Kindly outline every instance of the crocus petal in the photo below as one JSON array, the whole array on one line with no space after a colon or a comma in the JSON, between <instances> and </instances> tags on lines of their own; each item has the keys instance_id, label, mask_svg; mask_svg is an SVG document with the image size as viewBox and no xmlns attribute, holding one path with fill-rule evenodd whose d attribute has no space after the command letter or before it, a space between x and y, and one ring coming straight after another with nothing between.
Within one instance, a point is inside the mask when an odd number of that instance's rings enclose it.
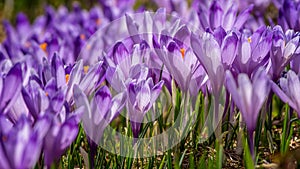
<instances>
[{"instance_id":1,"label":"crocus petal","mask_svg":"<svg viewBox=\"0 0 300 169\"><path fill-rule=\"evenodd\" d=\"M116 64L120 64L123 60L123 59L128 57L129 55L128 51L125 45L121 42L118 42L114 45L113 50L113 59L115 63Z\"/></svg>"},{"instance_id":2,"label":"crocus petal","mask_svg":"<svg viewBox=\"0 0 300 169\"><path fill-rule=\"evenodd\" d=\"M253 80L253 84L254 88L253 92L254 97L252 99L252 104L257 105L256 107L255 105L253 112L255 113L253 117L254 117L254 120L256 120L259 113L259 111L263 104L265 99L268 95L270 90L270 86L269 79L264 69L261 68L257 70L257 71L254 75Z\"/></svg>"},{"instance_id":3,"label":"crocus petal","mask_svg":"<svg viewBox=\"0 0 300 169\"><path fill-rule=\"evenodd\" d=\"M92 114L88 99L87 97L79 87L78 85L74 85L74 92L73 90L74 96L74 100L77 107L79 107L83 106L84 108L84 112L82 116L82 119L85 132L91 137L93 137L92 133L93 131L92 124L91 126L90 122L93 116L92 115Z\"/></svg>"},{"instance_id":4,"label":"crocus petal","mask_svg":"<svg viewBox=\"0 0 300 169\"><path fill-rule=\"evenodd\" d=\"M101 120L105 117L109 110L111 105L111 101L112 97L109 88L106 86L102 86L96 93L94 99L98 106L98 111L96 112L94 112L94 122L95 124L99 124Z\"/></svg>"},{"instance_id":5,"label":"crocus petal","mask_svg":"<svg viewBox=\"0 0 300 169\"><path fill-rule=\"evenodd\" d=\"M140 43L140 39L136 24L134 22L132 18L127 14L125 14L126 18L126 22L128 31L131 38L134 42L135 43Z\"/></svg>"},{"instance_id":6,"label":"crocus petal","mask_svg":"<svg viewBox=\"0 0 300 169\"><path fill-rule=\"evenodd\" d=\"M233 32L233 33L227 35L224 40L221 47L222 51L222 62L226 64L228 66L230 66L233 62L235 58L235 56L237 52L238 39L237 35Z\"/></svg>"},{"instance_id":7,"label":"crocus petal","mask_svg":"<svg viewBox=\"0 0 300 169\"><path fill-rule=\"evenodd\" d=\"M185 25L181 27L180 27L178 31L176 33L174 37L174 40L179 44L183 45L183 44L185 40L190 34L190 32L187 26Z\"/></svg>"},{"instance_id":8,"label":"crocus petal","mask_svg":"<svg viewBox=\"0 0 300 169\"><path fill-rule=\"evenodd\" d=\"M111 102L112 104L111 103L111 108L109 113L106 118L108 121L112 121L120 112L123 108L125 104L126 97L126 93L124 92L120 93L118 95L114 96Z\"/></svg>"},{"instance_id":9,"label":"crocus petal","mask_svg":"<svg viewBox=\"0 0 300 169\"><path fill-rule=\"evenodd\" d=\"M226 35L226 31L220 26L221 27L216 28L213 33L213 35L215 38L219 45L220 46L221 46L224 39Z\"/></svg>"},{"instance_id":10,"label":"crocus petal","mask_svg":"<svg viewBox=\"0 0 300 169\"><path fill-rule=\"evenodd\" d=\"M66 85L65 71L63 67L63 64L57 53L55 53L52 59L52 74L55 78L58 89L59 88Z\"/></svg>"},{"instance_id":11,"label":"crocus petal","mask_svg":"<svg viewBox=\"0 0 300 169\"><path fill-rule=\"evenodd\" d=\"M153 104L158 97L162 89L163 84L164 86L164 81L162 81L158 82L155 86L152 87L151 92L151 102L150 100L151 105Z\"/></svg>"},{"instance_id":12,"label":"crocus petal","mask_svg":"<svg viewBox=\"0 0 300 169\"><path fill-rule=\"evenodd\" d=\"M243 25L247 20L254 7L254 6L252 3L249 7L239 14L239 16L238 16L234 25L235 28L240 29L241 29Z\"/></svg>"},{"instance_id":13,"label":"crocus petal","mask_svg":"<svg viewBox=\"0 0 300 169\"><path fill-rule=\"evenodd\" d=\"M3 82L3 86L1 94L0 105L0 111L3 111L4 108L8 109L14 102L17 98L17 97L20 92L22 84L22 73L21 64L18 63L13 67L11 69L8 73L6 77Z\"/></svg>"},{"instance_id":14,"label":"crocus petal","mask_svg":"<svg viewBox=\"0 0 300 169\"><path fill-rule=\"evenodd\" d=\"M298 47L299 41L299 36L298 36L294 38L288 42L284 50L283 56L285 59L289 59L294 53L297 47Z\"/></svg>"},{"instance_id":15,"label":"crocus petal","mask_svg":"<svg viewBox=\"0 0 300 169\"><path fill-rule=\"evenodd\" d=\"M64 103L65 99L65 92L61 90L59 90L53 97L51 101L51 105L54 112L56 113L60 112L61 109Z\"/></svg>"},{"instance_id":16,"label":"crocus petal","mask_svg":"<svg viewBox=\"0 0 300 169\"><path fill-rule=\"evenodd\" d=\"M251 103L253 94L253 88L250 80L248 76L249 75L244 74L240 74L238 77L238 82L239 86L238 91L241 98L241 101L242 107L240 108L243 114L244 118L248 118L246 117L251 115L247 114L248 113L252 113L252 107ZM253 122L248 122L251 123Z\"/></svg>"},{"instance_id":17,"label":"crocus petal","mask_svg":"<svg viewBox=\"0 0 300 169\"><path fill-rule=\"evenodd\" d=\"M79 85L82 90L87 94L89 94L93 88L97 87L96 84L100 82L102 82L103 78L104 78L103 74L105 73L103 69L102 68L102 63L103 63L102 61L96 64L91 68L90 69L88 73L84 76ZM98 79L101 78L101 80Z\"/></svg>"},{"instance_id":18,"label":"crocus petal","mask_svg":"<svg viewBox=\"0 0 300 169\"><path fill-rule=\"evenodd\" d=\"M215 40L211 35L205 34L209 36L205 36L204 44L203 48L204 47L206 57L208 57L212 64L212 69L215 74L216 74L218 67L221 66L221 52L220 47L216 40Z\"/></svg>"},{"instance_id":19,"label":"crocus petal","mask_svg":"<svg viewBox=\"0 0 300 169\"><path fill-rule=\"evenodd\" d=\"M148 85L143 84L139 84L137 85L141 85L140 88L139 92L137 93L135 102L133 106L138 110L144 113L145 113L145 111L149 108L150 104L151 97L150 88Z\"/></svg>"},{"instance_id":20,"label":"crocus petal","mask_svg":"<svg viewBox=\"0 0 300 169\"><path fill-rule=\"evenodd\" d=\"M262 39L263 40L259 42L257 46L253 49L252 58L255 61L262 61L263 59L267 54L270 50L272 42L272 38L273 34L271 30L269 29L266 30L266 36Z\"/></svg>"},{"instance_id":21,"label":"crocus petal","mask_svg":"<svg viewBox=\"0 0 300 169\"><path fill-rule=\"evenodd\" d=\"M223 22L223 26L225 30L230 30L233 26L236 20L235 21L236 17L237 9L237 5L233 4L228 10L224 16Z\"/></svg>"},{"instance_id":22,"label":"crocus petal","mask_svg":"<svg viewBox=\"0 0 300 169\"><path fill-rule=\"evenodd\" d=\"M241 50L240 48L241 52L241 55L240 58L241 56L240 60L241 58L241 63L246 64L248 62L251 57L251 47L250 43L246 40L242 40L241 45Z\"/></svg>"},{"instance_id":23,"label":"crocus petal","mask_svg":"<svg viewBox=\"0 0 300 169\"><path fill-rule=\"evenodd\" d=\"M236 83L234 78L229 70L226 71L225 85L227 89L231 95L231 96L235 103L238 107L241 107L240 99L239 98L239 94L238 92Z\"/></svg>"},{"instance_id":24,"label":"crocus petal","mask_svg":"<svg viewBox=\"0 0 300 169\"><path fill-rule=\"evenodd\" d=\"M299 102L300 95L299 90L300 92L300 83L299 78L293 71L289 71L287 74L288 85L289 89L290 96L293 101L294 99L295 104L296 104L298 113L300 114L299 112L300 110L299 111L300 105L300 100Z\"/></svg>"},{"instance_id":25,"label":"crocus petal","mask_svg":"<svg viewBox=\"0 0 300 169\"><path fill-rule=\"evenodd\" d=\"M81 74L83 66L83 61L81 60L79 60L75 65L73 69L71 70L70 74L70 78L68 84L68 88L66 96L66 101L70 101L71 98L73 93L73 88L75 84L79 84L81 79Z\"/></svg>"},{"instance_id":26,"label":"crocus petal","mask_svg":"<svg viewBox=\"0 0 300 169\"><path fill-rule=\"evenodd\" d=\"M214 0L212 3L211 7L210 8L210 16L209 18L210 26L213 30L214 29L218 27L222 24L223 10L220 4L219 5L219 1Z\"/></svg>"},{"instance_id":27,"label":"crocus petal","mask_svg":"<svg viewBox=\"0 0 300 169\"><path fill-rule=\"evenodd\" d=\"M283 102L288 103L291 107L295 109L297 108L295 104L293 102L289 97L289 96L284 93L279 87L279 86L272 81L270 81L271 86L272 90Z\"/></svg>"}]
</instances>

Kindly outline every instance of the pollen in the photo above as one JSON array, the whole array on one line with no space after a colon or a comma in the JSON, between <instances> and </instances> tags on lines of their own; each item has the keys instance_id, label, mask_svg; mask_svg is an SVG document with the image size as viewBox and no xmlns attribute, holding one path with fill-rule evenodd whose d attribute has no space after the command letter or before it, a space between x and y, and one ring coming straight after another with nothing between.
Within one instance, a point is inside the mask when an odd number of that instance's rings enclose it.
<instances>
[{"instance_id":1,"label":"pollen","mask_svg":"<svg viewBox=\"0 0 300 169\"><path fill-rule=\"evenodd\" d=\"M48 98L49 94L48 91L47 93L46 91L45 94Z\"/></svg>"},{"instance_id":2,"label":"pollen","mask_svg":"<svg viewBox=\"0 0 300 169\"><path fill-rule=\"evenodd\" d=\"M87 50L90 50L91 49L91 45L89 44L87 44L86 47Z\"/></svg>"},{"instance_id":3,"label":"pollen","mask_svg":"<svg viewBox=\"0 0 300 169\"><path fill-rule=\"evenodd\" d=\"M40 44L40 48L45 52L46 52L47 46L48 45L45 41L44 43Z\"/></svg>"},{"instance_id":4,"label":"pollen","mask_svg":"<svg viewBox=\"0 0 300 169\"><path fill-rule=\"evenodd\" d=\"M102 21L101 20L99 17L96 21L96 25L100 25Z\"/></svg>"},{"instance_id":5,"label":"pollen","mask_svg":"<svg viewBox=\"0 0 300 169\"><path fill-rule=\"evenodd\" d=\"M26 48L30 48L31 47L31 43L27 41L26 40L25 45Z\"/></svg>"},{"instance_id":6,"label":"pollen","mask_svg":"<svg viewBox=\"0 0 300 169\"><path fill-rule=\"evenodd\" d=\"M88 72L89 68L89 66L84 66L83 69L85 74Z\"/></svg>"},{"instance_id":7,"label":"pollen","mask_svg":"<svg viewBox=\"0 0 300 169\"><path fill-rule=\"evenodd\" d=\"M251 37L250 36L248 39L247 37L247 40L250 44L252 41Z\"/></svg>"},{"instance_id":8,"label":"pollen","mask_svg":"<svg viewBox=\"0 0 300 169\"><path fill-rule=\"evenodd\" d=\"M66 81L66 83L68 83L70 76L71 75L67 74L65 75Z\"/></svg>"},{"instance_id":9,"label":"pollen","mask_svg":"<svg viewBox=\"0 0 300 169\"><path fill-rule=\"evenodd\" d=\"M86 38L87 37L83 34L80 34L80 38L81 40L85 40Z\"/></svg>"},{"instance_id":10,"label":"pollen","mask_svg":"<svg viewBox=\"0 0 300 169\"><path fill-rule=\"evenodd\" d=\"M181 47L180 51L183 59L185 56L185 50L186 49L182 48Z\"/></svg>"}]
</instances>

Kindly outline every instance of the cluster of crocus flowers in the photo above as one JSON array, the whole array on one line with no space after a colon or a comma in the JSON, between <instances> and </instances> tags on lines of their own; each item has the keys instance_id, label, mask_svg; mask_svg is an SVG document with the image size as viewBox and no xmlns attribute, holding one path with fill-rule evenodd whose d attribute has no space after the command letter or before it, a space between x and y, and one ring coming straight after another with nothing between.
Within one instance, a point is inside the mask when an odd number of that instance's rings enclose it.
<instances>
[{"instance_id":1,"label":"cluster of crocus flowers","mask_svg":"<svg viewBox=\"0 0 300 169\"><path fill-rule=\"evenodd\" d=\"M103 25L133 10L128 8L123 1L119 0L119 5L102 0L100 4L103 8L95 7L87 11L75 4L72 12L61 6L57 11L50 7L46 7L46 14L37 18L31 26L24 14L18 14L15 28L7 22L4 23L6 38L0 47L0 168L31 168L42 158L45 166L49 167L59 159L76 138L81 122L91 147L96 150L95 144L99 143L107 126L124 110L130 122L133 137L138 138L145 115L150 112L164 88L173 96L174 87L186 96L190 96L196 99L200 91L207 97L213 96L215 100L215 114L221 118L219 108L220 96L224 86L227 92L227 102L231 102L241 114L247 128L252 155L254 152L253 133L256 129L257 119L263 105L271 90L296 111L300 112L299 93L300 88L299 75L299 42L298 23L292 19L299 14L298 4L285 1L281 4L276 3L280 11L278 21L282 25L270 26L262 25L256 29L252 29L257 22L246 22L255 8L251 5L241 10L232 0L229 4L222 0L214 0L210 3L194 1L190 9L183 3L172 2L161 5L168 9L159 8L153 15L145 12L141 23L129 15L125 15L126 30L130 36L123 40L114 41L111 47L104 43L100 47L110 50L100 53L94 46L85 45L89 38ZM185 16L188 22L181 22L179 18L169 19L166 11L181 15L184 8L189 9ZM114 32L104 28L103 42L108 39L115 40ZM89 51L97 50L99 56L90 58L90 53L79 55L82 48ZM280 77L287 67L291 68L285 77ZM139 34L139 31L149 31L148 34ZM284 14L284 10L291 11Z\"/></svg>"}]
</instances>

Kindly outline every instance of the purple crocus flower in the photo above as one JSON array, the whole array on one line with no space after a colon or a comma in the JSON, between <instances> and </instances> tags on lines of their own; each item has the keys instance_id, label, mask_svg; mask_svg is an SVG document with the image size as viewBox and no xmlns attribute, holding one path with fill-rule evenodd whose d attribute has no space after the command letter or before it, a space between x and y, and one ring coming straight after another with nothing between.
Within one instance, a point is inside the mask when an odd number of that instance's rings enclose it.
<instances>
[{"instance_id":1,"label":"purple crocus flower","mask_svg":"<svg viewBox=\"0 0 300 169\"><path fill-rule=\"evenodd\" d=\"M83 127L86 133L90 147L91 152L90 155L90 164L92 168L94 165L94 160L92 160L96 154L97 150L97 144L99 144L102 137L105 129L113 119L117 117L125 104L126 95L125 92L120 93L113 98L112 97L108 87L103 85L95 94L92 99L90 104L87 97L80 88L79 86L75 85L74 88L74 97L76 106L82 106L85 108L84 113L82 117Z\"/></svg>"},{"instance_id":2,"label":"purple crocus flower","mask_svg":"<svg viewBox=\"0 0 300 169\"><path fill-rule=\"evenodd\" d=\"M126 95L124 92L120 93L112 98L111 94L107 86L102 86L95 94L92 99L90 104L87 97L80 88L79 86L75 85L74 88L74 95L75 103L77 107L83 106L85 108L84 112L85 112L82 116L83 127L87 135L94 143L98 144L106 127L113 119L117 117L120 112L125 104Z\"/></svg>"},{"instance_id":3,"label":"purple crocus flower","mask_svg":"<svg viewBox=\"0 0 300 169\"><path fill-rule=\"evenodd\" d=\"M129 7L131 7L134 3L134 1L132 0L99 0L100 5L103 7L104 11L103 11L105 16L111 21L115 19L116 19L124 14L125 10L127 12L131 11Z\"/></svg>"},{"instance_id":4,"label":"purple crocus flower","mask_svg":"<svg viewBox=\"0 0 300 169\"><path fill-rule=\"evenodd\" d=\"M30 113L33 117L35 119L39 118L38 117L38 116L43 115L48 108L49 106L49 100L48 96L49 94L42 89L42 88L35 78L35 76L31 76L31 77L27 86L22 88L22 95L25 103Z\"/></svg>"},{"instance_id":5,"label":"purple crocus flower","mask_svg":"<svg viewBox=\"0 0 300 169\"><path fill-rule=\"evenodd\" d=\"M228 1L222 0L214 0L209 4L205 4L205 2L203 2L199 3L198 14L201 25L202 30L205 31L209 27L212 31L220 26L221 26L227 31L228 31L234 28L239 29L237 30L241 29L243 25L246 21L250 14L253 8L253 5L251 5L243 11L237 16L238 11L238 7L236 3L232 0Z\"/></svg>"},{"instance_id":6,"label":"purple crocus flower","mask_svg":"<svg viewBox=\"0 0 300 169\"><path fill-rule=\"evenodd\" d=\"M192 49L185 44L185 41L189 40L190 32L186 25L181 25L183 26L178 26L177 31L174 31L174 37L171 37L167 34L172 34L163 30L162 34L158 37L153 34L153 46L158 59L155 60L155 56L153 56L151 65L159 65L157 69L161 71L162 64L166 68L167 72L170 74L177 84L180 89L185 93L189 92L193 96L197 95L200 88L206 81L206 75L196 57L192 51ZM158 63L153 64L154 60ZM168 81L165 82L168 84Z\"/></svg>"},{"instance_id":7,"label":"purple crocus flower","mask_svg":"<svg viewBox=\"0 0 300 169\"><path fill-rule=\"evenodd\" d=\"M68 112L64 120L60 120L59 118L52 116L52 123L51 123L49 131L47 133L44 138L44 148L43 146L45 164L49 169L52 164L52 163L59 159L66 149L67 149L77 136L78 130L78 125L80 121L80 117L79 115L83 112L83 108L81 107L71 114L72 113Z\"/></svg>"},{"instance_id":8,"label":"purple crocus flower","mask_svg":"<svg viewBox=\"0 0 300 169\"><path fill-rule=\"evenodd\" d=\"M282 26L284 30L293 29L297 31L299 31L300 30L299 17L299 11L300 3L292 0L284 0L280 3L276 3L279 7L279 11L278 24Z\"/></svg>"},{"instance_id":9,"label":"purple crocus flower","mask_svg":"<svg viewBox=\"0 0 300 169\"><path fill-rule=\"evenodd\" d=\"M251 35L252 36L247 35L247 33L243 33L240 38L237 57L234 61L233 66L234 72L237 74L241 73L245 73L249 75L249 76L256 71L259 67L267 65L269 60L269 54L271 47L272 43L273 31L268 27L262 26Z\"/></svg>"},{"instance_id":10,"label":"purple crocus flower","mask_svg":"<svg viewBox=\"0 0 300 169\"><path fill-rule=\"evenodd\" d=\"M217 98L220 94L223 84L225 76L225 70L231 67L236 55L238 38L234 32L226 34L223 29L217 29L215 30L221 30L215 33L215 37L209 33L204 33L202 37L198 38L199 37L192 33L191 40L191 45L194 52L200 62L208 75L213 95Z\"/></svg>"},{"instance_id":11,"label":"purple crocus flower","mask_svg":"<svg viewBox=\"0 0 300 169\"><path fill-rule=\"evenodd\" d=\"M129 118L130 118L131 126L133 133L133 137L137 138L140 131L140 127L143 119L145 115L150 109L158 97L164 83L165 82L161 81L154 85L153 82L152 78L147 78L148 71L144 69L143 69L138 79L132 79L131 81L127 82L127 90L128 96L127 107Z\"/></svg>"},{"instance_id":12,"label":"purple crocus flower","mask_svg":"<svg viewBox=\"0 0 300 169\"><path fill-rule=\"evenodd\" d=\"M269 79L265 71L261 68L255 73L252 79L252 83L247 74L242 73L238 75L237 84L235 79L229 71L226 72L226 78L225 83L226 87L230 94L235 104L239 109L246 124L249 136L250 150L254 158L254 142L253 133L255 130L257 122L257 118L259 114L261 108L265 100L268 95L270 90L270 86Z\"/></svg>"},{"instance_id":13,"label":"purple crocus flower","mask_svg":"<svg viewBox=\"0 0 300 169\"><path fill-rule=\"evenodd\" d=\"M48 130L50 126L50 120L46 117L40 117L32 128L31 123L23 114L14 126L5 117L1 115L0 118L0 135L1 139L0 148L0 168L17 168L22 169L33 168L40 156L41 150L43 143L43 139Z\"/></svg>"},{"instance_id":14,"label":"purple crocus flower","mask_svg":"<svg viewBox=\"0 0 300 169\"><path fill-rule=\"evenodd\" d=\"M279 83L279 84L281 88L279 88L279 86L273 82L271 82L272 86L272 89L276 95L278 95L280 99L284 102L289 104L298 114L299 118L300 116L300 97L299 93L300 89L300 84L299 77L294 71L290 70L289 70L286 75L288 77L284 78L285 77L280 78Z\"/></svg>"},{"instance_id":15,"label":"purple crocus flower","mask_svg":"<svg viewBox=\"0 0 300 169\"><path fill-rule=\"evenodd\" d=\"M272 71L273 81L277 81L283 71L288 63L292 60L293 60L294 56L298 56L299 54L297 51L299 44L299 36L293 33L294 36L290 40L289 37L289 33L294 31L290 30L286 31L286 35L280 26L275 26L273 29L273 35L274 33L273 39L273 43L272 45L270 54Z\"/></svg>"}]
</instances>

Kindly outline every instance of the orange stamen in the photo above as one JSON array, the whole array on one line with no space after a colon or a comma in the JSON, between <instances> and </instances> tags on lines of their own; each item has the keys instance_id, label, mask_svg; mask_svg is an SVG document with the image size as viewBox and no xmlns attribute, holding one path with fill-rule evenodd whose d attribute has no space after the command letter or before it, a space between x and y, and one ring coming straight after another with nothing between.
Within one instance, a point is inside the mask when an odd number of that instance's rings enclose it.
<instances>
[{"instance_id":1,"label":"orange stamen","mask_svg":"<svg viewBox=\"0 0 300 169\"><path fill-rule=\"evenodd\" d=\"M247 38L248 42L251 43L252 41L251 37Z\"/></svg>"},{"instance_id":2,"label":"orange stamen","mask_svg":"<svg viewBox=\"0 0 300 169\"><path fill-rule=\"evenodd\" d=\"M85 75L88 71L89 69L89 66L84 66L83 68L84 70Z\"/></svg>"},{"instance_id":3,"label":"orange stamen","mask_svg":"<svg viewBox=\"0 0 300 169\"><path fill-rule=\"evenodd\" d=\"M45 42L41 44L40 43L40 47L45 53L47 48L47 43Z\"/></svg>"},{"instance_id":4,"label":"orange stamen","mask_svg":"<svg viewBox=\"0 0 300 169\"><path fill-rule=\"evenodd\" d=\"M101 23L101 19L99 17L96 21L96 24L99 26Z\"/></svg>"},{"instance_id":5,"label":"orange stamen","mask_svg":"<svg viewBox=\"0 0 300 169\"><path fill-rule=\"evenodd\" d=\"M85 40L85 38L86 38L84 34L80 34L80 38L81 40Z\"/></svg>"},{"instance_id":6,"label":"orange stamen","mask_svg":"<svg viewBox=\"0 0 300 169\"><path fill-rule=\"evenodd\" d=\"M182 55L182 58L186 57L185 56L185 49L183 48L181 48L180 51Z\"/></svg>"},{"instance_id":7,"label":"orange stamen","mask_svg":"<svg viewBox=\"0 0 300 169\"><path fill-rule=\"evenodd\" d=\"M68 83L70 76L71 75L67 74L65 75L66 81L66 83Z\"/></svg>"},{"instance_id":8,"label":"orange stamen","mask_svg":"<svg viewBox=\"0 0 300 169\"><path fill-rule=\"evenodd\" d=\"M47 93L46 91L45 94L48 98L49 94L48 91Z\"/></svg>"}]
</instances>

